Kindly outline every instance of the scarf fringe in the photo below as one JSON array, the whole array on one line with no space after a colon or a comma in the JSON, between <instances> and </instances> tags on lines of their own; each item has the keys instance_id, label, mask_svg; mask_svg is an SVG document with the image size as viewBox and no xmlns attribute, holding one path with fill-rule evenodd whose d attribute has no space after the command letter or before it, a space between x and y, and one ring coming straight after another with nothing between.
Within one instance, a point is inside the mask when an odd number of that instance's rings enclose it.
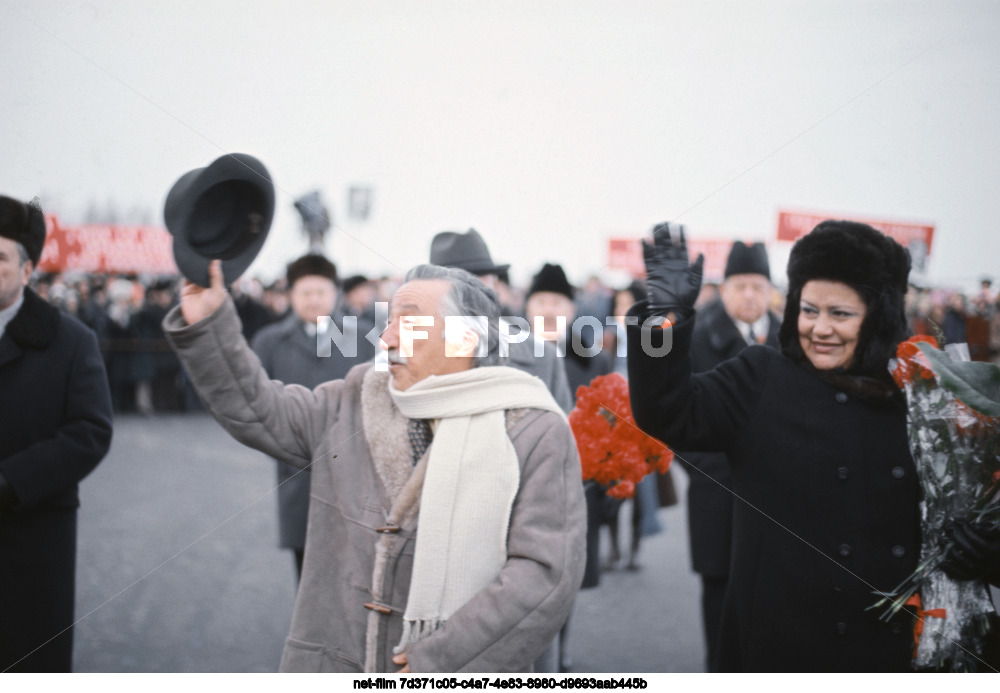
<instances>
[{"instance_id":1,"label":"scarf fringe","mask_svg":"<svg viewBox=\"0 0 1000 693\"><path fill-rule=\"evenodd\" d=\"M418 641L426 637L446 624L447 619L425 619L416 621L404 619L402 635L399 643L393 650L394 654L399 654L405 651L407 645Z\"/></svg>"}]
</instances>

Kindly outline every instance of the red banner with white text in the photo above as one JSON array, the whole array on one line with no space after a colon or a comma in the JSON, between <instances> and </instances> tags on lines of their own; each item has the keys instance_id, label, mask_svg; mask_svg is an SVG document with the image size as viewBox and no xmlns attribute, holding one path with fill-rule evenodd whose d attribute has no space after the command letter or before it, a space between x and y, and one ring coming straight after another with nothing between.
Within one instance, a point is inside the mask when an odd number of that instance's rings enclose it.
<instances>
[{"instance_id":1,"label":"red banner with white text","mask_svg":"<svg viewBox=\"0 0 1000 693\"><path fill-rule=\"evenodd\" d=\"M166 229L156 226L109 224L88 224L69 226L62 226L55 215L46 215L47 236L39 264L39 270L50 272L61 272L74 270L92 273L169 275L179 274L172 253L172 237Z\"/></svg>"}]
</instances>

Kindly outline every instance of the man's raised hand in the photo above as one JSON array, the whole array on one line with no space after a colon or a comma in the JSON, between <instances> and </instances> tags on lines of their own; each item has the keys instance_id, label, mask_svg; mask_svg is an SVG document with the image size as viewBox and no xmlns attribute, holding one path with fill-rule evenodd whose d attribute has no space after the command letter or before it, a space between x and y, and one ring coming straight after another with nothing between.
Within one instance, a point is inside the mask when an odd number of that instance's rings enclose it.
<instances>
[{"instance_id":1,"label":"man's raised hand","mask_svg":"<svg viewBox=\"0 0 1000 693\"><path fill-rule=\"evenodd\" d=\"M192 282L185 280L181 290L180 306L182 315L188 325L194 324L207 317L221 306L226 296L226 292L220 260L213 260L209 266L210 287L206 288Z\"/></svg>"}]
</instances>

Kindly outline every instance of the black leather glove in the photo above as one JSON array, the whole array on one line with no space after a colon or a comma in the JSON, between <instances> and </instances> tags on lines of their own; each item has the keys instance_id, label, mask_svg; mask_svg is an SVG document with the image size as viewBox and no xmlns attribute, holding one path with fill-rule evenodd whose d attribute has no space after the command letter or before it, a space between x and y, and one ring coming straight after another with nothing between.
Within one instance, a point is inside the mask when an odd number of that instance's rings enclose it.
<instances>
[{"instance_id":1,"label":"black leather glove","mask_svg":"<svg viewBox=\"0 0 1000 693\"><path fill-rule=\"evenodd\" d=\"M643 252L647 275L648 306L652 315L665 316L671 311L680 321L693 313L695 303L700 291L703 271L704 257L700 254L693 264L689 263L683 225L664 222L656 226L653 231L653 245L643 241ZM676 232L678 241L671 239L671 230Z\"/></svg>"},{"instance_id":2,"label":"black leather glove","mask_svg":"<svg viewBox=\"0 0 1000 693\"><path fill-rule=\"evenodd\" d=\"M994 582L1000 579L1000 523L974 523L963 520L949 520L943 527L946 538L946 544L951 543L940 566L949 577L960 580L983 579Z\"/></svg>"}]
</instances>

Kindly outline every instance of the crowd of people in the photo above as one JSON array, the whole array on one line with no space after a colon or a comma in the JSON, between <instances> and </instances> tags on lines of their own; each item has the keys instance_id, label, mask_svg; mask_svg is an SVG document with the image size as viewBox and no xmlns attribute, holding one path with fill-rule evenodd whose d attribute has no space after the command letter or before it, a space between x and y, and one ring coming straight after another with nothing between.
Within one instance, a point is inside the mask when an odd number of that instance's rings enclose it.
<instances>
[{"instance_id":1,"label":"crowd of people","mask_svg":"<svg viewBox=\"0 0 1000 693\"><path fill-rule=\"evenodd\" d=\"M160 324L168 309L179 301L178 277L158 277L84 274L72 271L64 273L36 273L30 283L37 293L54 306L78 318L98 335L108 372L116 412L146 414L200 409L200 405L164 336ZM907 313L913 333L933 335L943 343L967 343L971 359L1000 363L1000 294L992 289L992 280L985 277L976 293L953 287L928 287L911 284L907 299ZM285 276L269 283L255 277L235 282L231 288L247 339L264 326L281 321L290 313ZM376 324L376 301L386 302L400 282L399 277L371 277L353 275L338 283L338 309ZM593 316L603 323L614 314L614 294L626 288L591 274L580 287L572 287L573 313L577 316ZM499 273L496 286L504 305L504 314L525 317L524 298L528 286L510 285L508 272ZM718 297L719 280L704 283L698 306L706 305ZM785 293L773 285L769 308L781 315ZM609 327L604 338L609 345L615 338L615 328Z\"/></svg>"},{"instance_id":2,"label":"crowd of people","mask_svg":"<svg viewBox=\"0 0 1000 693\"><path fill-rule=\"evenodd\" d=\"M687 500L692 567L702 580L702 617L707 671L903 671L909 667L913 633L903 614L883 624L868 612L873 585L888 591L913 571L920 549L919 486L906 437L906 417L887 367L896 345L911 332L932 333L944 344L966 344L971 359L1000 363L1000 300L987 279L974 296L911 284L907 251L873 228L852 222L825 222L794 245L785 292L774 286L764 244L734 243L719 283L704 282L702 260L689 260L681 227L661 223L643 248L647 278L610 287L596 277L575 288L559 264L545 263L525 288L510 286L509 265L495 263L478 231L442 232L404 278L339 277L334 263L312 252L294 260L277 283L226 279L222 263L206 255L185 261L204 281L33 274L44 237L39 208L3 198L11 218L0 218L1 333L17 349L39 351L36 372L51 349L69 350L86 364L45 378L103 380L86 395L101 405L86 415L69 405L48 427L0 452L0 553L16 554L14 531L36 531L48 512L63 507L64 557L75 542L75 485L104 456L110 436L111 411L145 414L206 408L236 440L275 457L279 471L282 545L295 555L299 594L281 665L284 671L570 671L567 649L575 592L599 586L602 569L638 569L641 538L662 530L655 509L676 502L669 472L639 483L631 507L632 544L626 555L619 545L619 502L583 478L568 420L581 387L613 371L627 376L636 425L674 450L690 481ZM30 645L9 626L0 626L2 664L27 670L65 670L71 642L72 586L62 565L60 605L46 622L25 611L18 617L36 624ZM953 574L1000 582L998 528L966 523L948 531L964 552L945 556ZM81 460L60 488L46 492L35 479L51 458L46 436L75 441L66 456ZM42 597L26 591L25 576L0 567L0 599L19 594L20 608ZM70 325L52 333L75 344L55 343L23 316ZM168 219L181 234L195 212L179 203ZM355 347L321 354L318 344L341 341ZM24 389L23 373L7 367L0 374ZM44 642L48 631L60 632L59 648ZM251 212L255 234L263 217Z\"/></svg>"}]
</instances>

